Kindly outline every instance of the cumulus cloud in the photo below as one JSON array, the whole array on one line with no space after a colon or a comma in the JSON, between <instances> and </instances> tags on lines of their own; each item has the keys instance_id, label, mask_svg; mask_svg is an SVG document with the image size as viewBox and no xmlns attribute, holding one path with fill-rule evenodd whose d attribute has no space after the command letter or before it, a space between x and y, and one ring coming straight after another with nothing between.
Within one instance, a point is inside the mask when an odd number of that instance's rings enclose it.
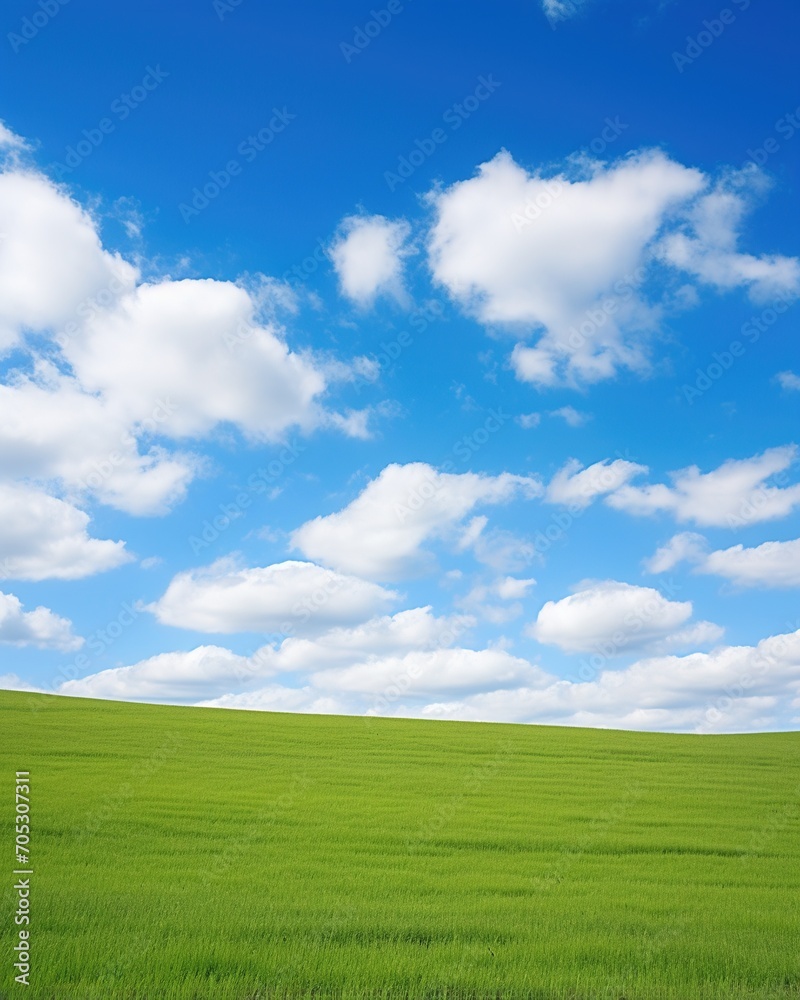
<instances>
[{"instance_id":1,"label":"cumulus cloud","mask_svg":"<svg viewBox=\"0 0 800 1000\"><path fill-rule=\"evenodd\" d=\"M552 25L575 16L582 8L585 4L580 0L542 0L542 8L548 20Z\"/></svg>"},{"instance_id":2,"label":"cumulus cloud","mask_svg":"<svg viewBox=\"0 0 800 1000\"><path fill-rule=\"evenodd\" d=\"M705 538L697 533L689 532L685 532L674 535L664 546L658 548L652 557L644 561L644 565L647 572L656 574L668 571L683 561L694 562L702 558L707 546Z\"/></svg>"},{"instance_id":3,"label":"cumulus cloud","mask_svg":"<svg viewBox=\"0 0 800 1000\"><path fill-rule=\"evenodd\" d=\"M405 221L392 221L380 215L369 216L352 216L343 220L331 251L331 255L342 293L361 307L368 306L382 293L401 301L406 298L403 282L404 259L410 251L406 245L411 229Z\"/></svg>"},{"instance_id":4,"label":"cumulus cloud","mask_svg":"<svg viewBox=\"0 0 800 1000\"><path fill-rule=\"evenodd\" d=\"M781 387L782 388L787 391L800 391L800 376L790 371L784 371L777 374L776 378Z\"/></svg>"},{"instance_id":5,"label":"cumulus cloud","mask_svg":"<svg viewBox=\"0 0 800 1000\"><path fill-rule=\"evenodd\" d=\"M415 609L352 629L333 630L316 639L287 639L278 647L268 646L245 658L218 647L202 647L187 653L169 654L62 684L61 693L81 696L172 701L193 701L209 706L278 711L342 713L696 732L764 730L783 727L792 701L800 703L800 631L766 638L756 646L720 646L708 653L694 652L684 656L664 655L643 659L622 670L598 669L590 680L562 680L502 650L472 650L450 645L462 632L463 625L433 618L428 609ZM0 678L0 684L11 686L8 678Z\"/></svg>"},{"instance_id":6,"label":"cumulus cloud","mask_svg":"<svg viewBox=\"0 0 800 1000\"><path fill-rule=\"evenodd\" d=\"M22 138L11 130L4 122L0 121L0 150L4 150L11 151L24 149L26 144Z\"/></svg>"},{"instance_id":7,"label":"cumulus cloud","mask_svg":"<svg viewBox=\"0 0 800 1000\"><path fill-rule=\"evenodd\" d=\"M588 384L612 377L620 368L644 372L649 367L648 338L657 329L666 301L647 302L642 287L657 263L720 289L743 287L758 297L773 289L794 295L800 287L800 267L794 258L747 255L736 250L738 222L750 202L750 191L764 187L761 174L749 172L716 188L702 171L675 162L658 150L642 150L609 165L574 157L556 172L529 171L517 164L505 150L478 168L477 176L433 192L429 197L436 216L427 247L433 276L462 308L489 326L504 325L537 336L533 346L520 339L511 356L518 378L539 385ZM736 212L726 211L720 200L735 204ZM566 10L567 4L554 4L553 11Z\"/></svg>"},{"instance_id":8,"label":"cumulus cloud","mask_svg":"<svg viewBox=\"0 0 800 1000\"><path fill-rule=\"evenodd\" d=\"M635 476L648 472L647 467L622 459L600 461L585 469L577 459L570 459L553 477L547 487L545 498L548 502L585 508L598 496L611 493L617 490Z\"/></svg>"},{"instance_id":9,"label":"cumulus cloud","mask_svg":"<svg viewBox=\"0 0 800 1000\"><path fill-rule=\"evenodd\" d=\"M657 251L664 261L721 290L745 286L753 299L762 300L777 296L795 297L800 289L800 260L779 255L756 256L738 251L739 230L753 194L764 187L764 176L754 167L746 170L730 172L710 192L699 199L687 210L685 222L678 230L665 236Z\"/></svg>"},{"instance_id":10,"label":"cumulus cloud","mask_svg":"<svg viewBox=\"0 0 800 1000\"><path fill-rule=\"evenodd\" d=\"M532 478L503 473L497 476L469 473L457 474L440 472L423 462L405 465L389 464L344 510L304 523L292 536L292 544L308 557L345 572L382 580L401 578L421 569L430 559L421 547L429 540L450 536L476 506L508 502L517 497L531 497L541 494L541 484Z\"/></svg>"},{"instance_id":11,"label":"cumulus cloud","mask_svg":"<svg viewBox=\"0 0 800 1000\"><path fill-rule=\"evenodd\" d=\"M575 428L583 426L591 419L591 415L577 410L573 407L568 405L555 410L550 411L549 415L563 419L568 426Z\"/></svg>"},{"instance_id":12,"label":"cumulus cloud","mask_svg":"<svg viewBox=\"0 0 800 1000\"><path fill-rule=\"evenodd\" d=\"M94 220L81 207L41 174L14 165L0 173L0 231L6 235L0 243L0 354L18 344L25 330L43 330L60 327L77 318L78 310L83 309L98 296L105 295L111 303L123 292L132 288L138 276L137 269L117 255L103 250Z\"/></svg>"},{"instance_id":13,"label":"cumulus cloud","mask_svg":"<svg viewBox=\"0 0 800 1000\"><path fill-rule=\"evenodd\" d=\"M49 481L78 500L92 496L113 507L135 515L163 513L183 497L201 462L191 454L170 452L156 443L145 443L169 414L170 403L153 407L150 416L139 424L137 439L129 423L107 397L85 391L76 378L62 374L48 363L39 363L34 377L19 374L8 384L0 385L0 465L3 479Z\"/></svg>"},{"instance_id":14,"label":"cumulus cloud","mask_svg":"<svg viewBox=\"0 0 800 1000\"><path fill-rule=\"evenodd\" d=\"M68 503L28 486L0 484L0 577L27 580L59 579L72 580L114 568L131 560L132 556L125 550L124 542L95 539L88 535L89 515Z\"/></svg>"},{"instance_id":15,"label":"cumulus cloud","mask_svg":"<svg viewBox=\"0 0 800 1000\"><path fill-rule=\"evenodd\" d=\"M287 677L313 677L316 696L324 689L326 699L339 697L335 691L343 671L361 671L361 681L355 679L358 674L347 674L346 689L369 697L361 706L362 711L371 705L393 675L401 686L418 679L417 668L429 665L429 656L447 649L475 623L470 615L458 615L436 618L428 606L375 618L352 627L338 626L313 637L289 637L278 643L268 644L243 656L219 646L202 646L190 651L160 654L133 665L111 669L63 684L59 693L92 697L190 701L219 697L232 708L239 698L248 703L254 687L261 690L264 680L280 675L284 684ZM461 689L472 686L456 678L452 660L443 661L446 675ZM440 690L447 686L444 679L432 678L428 670L428 688ZM305 699L299 707L287 710L307 710ZM270 685L270 697L277 689ZM489 662L479 658L478 664Z\"/></svg>"},{"instance_id":16,"label":"cumulus cloud","mask_svg":"<svg viewBox=\"0 0 800 1000\"><path fill-rule=\"evenodd\" d=\"M726 549L712 552L702 559L698 568L699 572L719 575L740 586L747 587L789 587L800 586L800 539L780 542L769 541L755 547L747 548L740 544Z\"/></svg>"},{"instance_id":17,"label":"cumulus cloud","mask_svg":"<svg viewBox=\"0 0 800 1000\"><path fill-rule=\"evenodd\" d=\"M464 597L457 599L456 605L493 624L502 624L520 616L524 610L520 600L526 597L529 589L537 583L532 577L522 579L511 576L504 576L487 583L476 584Z\"/></svg>"},{"instance_id":18,"label":"cumulus cloud","mask_svg":"<svg viewBox=\"0 0 800 1000\"><path fill-rule=\"evenodd\" d=\"M697 652L681 657L663 656L642 660L623 670L605 670L588 682L556 681L544 688L523 687L481 693L461 700L432 702L420 710L406 713L428 718L447 718L480 721L533 722L552 724L644 730L699 732L730 732L785 728L786 710L800 687L800 631L764 639L756 646L721 646L707 653Z\"/></svg>"},{"instance_id":19,"label":"cumulus cloud","mask_svg":"<svg viewBox=\"0 0 800 1000\"><path fill-rule=\"evenodd\" d=\"M693 609L690 601L678 602L669 600L656 590L611 580L585 583L574 593L558 601L549 601L542 607L529 631L532 636L544 644L555 645L567 652L601 652L605 657L642 649L671 649L716 641L722 634L722 629L708 621L689 625Z\"/></svg>"},{"instance_id":20,"label":"cumulus cloud","mask_svg":"<svg viewBox=\"0 0 800 1000\"><path fill-rule=\"evenodd\" d=\"M73 634L71 621L55 614L50 609L40 606L31 611L24 611L22 603L15 595L0 592L0 644L16 646L35 646L39 648L66 651L78 649L83 643L83 639Z\"/></svg>"},{"instance_id":21,"label":"cumulus cloud","mask_svg":"<svg viewBox=\"0 0 800 1000\"><path fill-rule=\"evenodd\" d=\"M397 599L398 595L377 585L306 562L290 561L263 567L244 568L228 557L206 567L176 574L162 597L148 608L164 624L211 633L262 632L310 633L323 631L334 625L353 624L368 619Z\"/></svg>"},{"instance_id":22,"label":"cumulus cloud","mask_svg":"<svg viewBox=\"0 0 800 1000\"><path fill-rule=\"evenodd\" d=\"M769 449L762 454L741 460L728 460L711 472L702 474L696 465L671 473L672 486L661 484L639 486L625 485L608 497L606 502L614 508L636 515L648 515L663 511L672 514L678 522L692 521L700 525L737 527L744 524L780 518L790 513L800 502L800 484L786 486L770 485L769 481L789 468L796 459L797 448L793 445Z\"/></svg>"},{"instance_id":23,"label":"cumulus cloud","mask_svg":"<svg viewBox=\"0 0 800 1000\"><path fill-rule=\"evenodd\" d=\"M251 442L280 442L294 428L306 433L324 426L358 438L367 435L368 411L335 412L323 400L333 384L353 379L366 360L339 361L292 349L277 316L291 313L297 303L287 286L262 276L249 279L246 286L228 281L162 278L144 281L138 267L102 246L97 219L43 175L11 155L0 174L0 353L20 347L27 355L21 367L7 373L0 388L0 459L6 480L31 479L55 494L80 502L85 494L135 515L164 513L180 500L204 463L195 455L172 447L174 442L201 438L219 429L236 429ZM0 146L20 150L20 142L7 130L0 132Z\"/></svg>"}]
</instances>

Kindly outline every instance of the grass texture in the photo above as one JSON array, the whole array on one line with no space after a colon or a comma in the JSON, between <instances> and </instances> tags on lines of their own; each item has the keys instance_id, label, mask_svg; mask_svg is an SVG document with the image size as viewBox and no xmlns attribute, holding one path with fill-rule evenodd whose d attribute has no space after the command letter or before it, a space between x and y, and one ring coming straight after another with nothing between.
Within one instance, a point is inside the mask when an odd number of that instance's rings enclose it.
<instances>
[{"instance_id":1,"label":"grass texture","mask_svg":"<svg viewBox=\"0 0 800 1000\"><path fill-rule=\"evenodd\" d=\"M0 998L38 1000L267 1000L282 998L348 998L592 1000L787 1000L800 992L800 733L717 736L668 735L550 727L298 715L139 705L0 691L3 802ZM31 971L29 987L14 983L14 774L20 769L31 773Z\"/></svg>"}]
</instances>

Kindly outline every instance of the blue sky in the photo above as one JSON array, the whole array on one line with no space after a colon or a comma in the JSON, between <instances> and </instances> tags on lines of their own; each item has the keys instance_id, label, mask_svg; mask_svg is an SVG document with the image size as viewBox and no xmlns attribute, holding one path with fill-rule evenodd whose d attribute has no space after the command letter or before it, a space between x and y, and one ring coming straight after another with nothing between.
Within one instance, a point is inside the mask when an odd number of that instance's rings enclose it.
<instances>
[{"instance_id":1,"label":"blue sky","mask_svg":"<svg viewBox=\"0 0 800 1000\"><path fill-rule=\"evenodd\" d=\"M800 275L796 229L800 102L794 68L798 13L794 5L570 2L319 4L263 8L252 0L199 4L191 10L45 0L6 7L0 186L0 509L0 684L84 696L278 710L389 714L708 732L797 728L800 675L800 492L796 451L800 369L795 337Z\"/></svg>"}]
</instances>

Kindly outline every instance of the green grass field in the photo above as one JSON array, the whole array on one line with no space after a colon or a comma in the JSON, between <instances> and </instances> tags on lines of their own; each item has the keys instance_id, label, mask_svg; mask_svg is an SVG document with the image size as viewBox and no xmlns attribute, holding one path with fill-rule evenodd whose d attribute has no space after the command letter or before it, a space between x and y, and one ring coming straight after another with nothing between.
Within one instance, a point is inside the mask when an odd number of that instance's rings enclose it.
<instances>
[{"instance_id":1,"label":"green grass field","mask_svg":"<svg viewBox=\"0 0 800 1000\"><path fill-rule=\"evenodd\" d=\"M137 705L0 692L4 817L1 997L68 1000L263 1000L274 997L513 998L620 1000L800 997L800 734L681 736L556 728L255 713ZM17 985L14 977L14 774L31 771L31 985Z\"/></svg>"}]
</instances>

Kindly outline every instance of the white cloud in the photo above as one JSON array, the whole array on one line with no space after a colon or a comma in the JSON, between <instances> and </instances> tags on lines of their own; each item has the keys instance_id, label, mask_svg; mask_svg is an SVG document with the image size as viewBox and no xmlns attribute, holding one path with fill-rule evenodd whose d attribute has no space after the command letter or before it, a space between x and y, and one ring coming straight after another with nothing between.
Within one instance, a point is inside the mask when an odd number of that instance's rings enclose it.
<instances>
[{"instance_id":1,"label":"white cloud","mask_svg":"<svg viewBox=\"0 0 800 1000\"><path fill-rule=\"evenodd\" d=\"M0 476L14 480L27 479L52 482L78 500L91 494L107 504L135 515L163 513L181 498L199 466L199 461L191 455L170 453L155 444L140 446L150 427L158 432L160 411L154 407L151 421L140 428L141 442L107 398L84 391L76 379L59 373L51 364L39 363L35 377L20 375L0 388Z\"/></svg>"},{"instance_id":2,"label":"white cloud","mask_svg":"<svg viewBox=\"0 0 800 1000\"><path fill-rule=\"evenodd\" d=\"M176 438L205 435L219 424L232 424L255 440L278 440L291 427L313 428L323 422L316 400L327 387L324 375L311 359L292 352L281 337L281 330L268 322L258 323L255 301L248 291L227 281L186 279L141 285L112 312L97 314L66 344L65 353L83 387L111 398L116 409L133 425L150 420L160 407L159 432Z\"/></svg>"},{"instance_id":3,"label":"white cloud","mask_svg":"<svg viewBox=\"0 0 800 1000\"><path fill-rule=\"evenodd\" d=\"M30 487L0 484L0 577L29 580L58 579L68 580L77 579L119 566L132 558L121 541L99 540L88 536L89 515L66 502Z\"/></svg>"},{"instance_id":4,"label":"white cloud","mask_svg":"<svg viewBox=\"0 0 800 1000\"><path fill-rule=\"evenodd\" d=\"M209 691L225 691L232 685L240 686L249 681L270 675L269 664L261 661L257 654L251 657L238 655L225 648L214 646L201 646L187 652L175 652L159 654L131 666L108 669L81 679L63 682L59 690L60 694L71 696L128 700L181 701L194 699Z\"/></svg>"},{"instance_id":5,"label":"white cloud","mask_svg":"<svg viewBox=\"0 0 800 1000\"><path fill-rule=\"evenodd\" d=\"M583 426L591 419L591 415L577 410L569 404L556 410L550 411L549 415L563 419L569 426L575 428Z\"/></svg>"},{"instance_id":6,"label":"white cloud","mask_svg":"<svg viewBox=\"0 0 800 1000\"><path fill-rule=\"evenodd\" d=\"M784 371L777 374L776 378L782 388L787 391L800 391L800 376L790 371Z\"/></svg>"},{"instance_id":7,"label":"white cloud","mask_svg":"<svg viewBox=\"0 0 800 1000\"><path fill-rule=\"evenodd\" d=\"M524 429L532 429L538 427L541 422L541 414L535 412L518 415L514 420Z\"/></svg>"},{"instance_id":8,"label":"white cloud","mask_svg":"<svg viewBox=\"0 0 800 1000\"><path fill-rule=\"evenodd\" d=\"M748 587L789 587L800 586L800 539L781 542L769 541L752 548L746 548L741 544L722 550L712 552L705 557L698 568L699 572L718 575L726 578L738 585Z\"/></svg>"},{"instance_id":9,"label":"white cloud","mask_svg":"<svg viewBox=\"0 0 800 1000\"><path fill-rule=\"evenodd\" d=\"M371 695L379 697L387 692L394 694L395 689L406 698L435 694L444 691L453 692L479 690L489 684L502 687L521 683L544 683L546 675L525 660L501 650L488 649L476 650L457 648L448 648L426 651L415 650L402 656L388 657L312 674L312 682L316 688L338 693L354 693ZM372 712L384 708L381 701Z\"/></svg>"},{"instance_id":10,"label":"white cloud","mask_svg":"<svg viewBox=\"0 0 800 1000\"><path fill-rule=\"evenodd\" d=\"M703 556L707 546L705 538L697 533L689 532L684 532L675 535L663 546L658 549L653 556L643 562L647 572L655 574L665 572L670 570L683 561L695 562Z\"/></svg>"},{"instance_id":11,"label":"white cloud","mask_svg":"<svg viewBox=\"0 0 800 1000\"><path fill-rule=\"evenodd\" d=\"M680 230L666 235L657 251L665 262L690 273L704 282L723 290L744 286L748 288L752 299L762 300L772 296L795 296L800 290L800 263L797 259L778 255L755 256L737 251L738 232L752 195L765 187L764 177L757 168L730 173L709 193L700 198L688 210L685 224Z\"/></svg>"},{"instance_id":12,"label":"white cloud","mask_svg":"<svg viewBox=\"0 0 800 1000\"><path fill-rule=\"evenodd\" d=\"M520 339L511 356L518 378L541 385L593 383L613 376L619 369L648 370L648 340L669 302L669 295L648 305L641 288L660 262L720 289L743 287L759 298L772 291L794 294L800 285L800 266L795 258L747 255L736 250L736 228L753 191L764 188L761 174L749 172L727 180L710 191L709 176L672 160L659 150L642 150L609 165L574 156L552 176L522 168L505 150L478 168L477 176L431 193L429 199L436 214L428 245L432 275L461 307L487 325L504 325L537 337L533 346ZM566 4L554 3L552 11L566 10ZM719 203L723 197L735 213Z\"/></svg>"},{"instance_id":13,"label":"white cloud","mask_svg":"<svg viewBox=\"0 0 800 1000\"><path fill-rule=\"evenodd\" d=\"M371 216L352 216L344 219L330 253L339 279L342 293L360 306L369 306L379 294L387 294L402 302L406 297L403 282L404 257L409 253L406 243L411 229L405 221L391 221L379 215Z\"/></svg>"},{"instance_id":14,"label":"white cloud","mask_svg":"<svg viewBox=\"0 0 800 1000\"><path fill-rule=\"evenodd\" d=\"M552 724L644 730L703 732L730 732L785 728L785 710L800 688L800 631L764 639L757 646L719 647L708 653L696 652L683 657L667 656L642 660L623 670L603 670L595 679L584 683L556 680L545 688L524 687L485 692L457 701L432 703L404 714L433 718L447 718L481 721L534 722Z\"/></svg>"},{"instance_id":15,"label":"white cloud","mask_svg":"<svg viewBox=\"0 0 800 1000\"><path fill-rule=\"evenodd\" d=\"M464 615L436 618L427 606L373 619L353 627L335 627L313 638L290 637L277 644L268 644L244 656L218 646L202 646L190 651L161 654L132 665L108 670L63 684L59 693L95 697L190 701L219 697L233 708L238 698L249 700L254 687L277 675L314 676L317 691L336 686L339 672L357 668L364 674L358 683L350 674L349 689L371 696L381 693L392 675L401 684L414 678L420 663L425 667L428 655L448 648L474 624L474 618ZM441 691L445 681L429 677L428 684ZM305 698L292 710L307 711ZM462 690L466 685L455 676L452 681ZM229 694L233 687L246 689L235 695ZM363 711L375 700L362 704ZM423 661L412 658L423 655ZM480 659L479 664L491 662Z\"/></svg>"},{"instance_id":16,"label":"white cloud","mask_svg":"<svg viewBox=\"0 0 800 1000\"><path fill-rule=\"evenodd\" d=\"M102 248L94 221L85 211L42 175L16 167L0 172L0 231L6 236L0 243L0 353L16 345L25 329L41 330L61 326L78 317L78 310L86 310L98 295L113 303L124 290L131 289L137 277L137 270L118 255L109 253Z\"/></svg>"},{"instance_id":17,"label":"white cloud","mask_svg":"<svg viewBox=\"0 0 800 1000\"><path fill-rule=\"evenodd\" d=\"M656 590L611 580L585 583L573 594L558 601L549 601L540 610L535 623L529 629L531 635L544 644L555 645L567 652L599 652L605 657L640 649L668 649L716 641L722 634L722 629L706 621L689 626L692 610L692 603L670 601Z\"/></svg>"},{"instance_id":18,"label":"white cloud","mask_svg":"<svg viewBox=\"0 0 800 1000\"><path fill-rule=\"evenodd\" d=\"M9 150L11 151L24 149L26 145L23 139L6 126L4 122L0 121L0 149Z\"/></svg>"},{"instance_id":19,"label":"white cloud","mask_svg":"<svg viewBox=\"0 0 800 1000\"><path fill-rule=\"evenodd\" d=\"M535 349L519 343L512 359L520 378L538 383L593 382L612 376L618 367L643 368L646 362L639 335L653 320L637 297L635 272L644 263L646 247L653 241L670 211L703 189L704 175L674 162L658 151L645 151L608 167L598 164L567 167L553 178L525 171L505 151L479 167L478 176L430 196L437 216L428 246L434 277L462 306L486 324L520 324L542 331ZM514 225L528 205L546 205L532 224ZM580 329L598 309L600 319L586 336ZM612 300L611 313L599 309L604 296Z\"/></svg>"},{"instance_id":20,"label":"white cloud","mask_svg":"<svg viewBox=\"0 0 800 1000\"><path fill-rule=\"evenodd\" d=\"M102 247L98 221L67 195L66 191L12 156L4 162L0 181L0 354L20 345L29 353L24 368L10 372L0 387L0 458L6 479L33 479L53 493L80 502L87 494L134 515L164 513L184 496L187 486L202 467L200 458L168 448L169 443L234 428L254 442L281 442L293 427L305 432L327 426L360 438L368 434L369 411L334 412L322 400L332 384L353 379L366 363L363 358L345 362L292 350L276 315L296 311L296 300L289 287L261 275L248 280L247 287L227 281L190 279L142 281L138 267ZM11 135L0 131L0 145L18 147Z\"/></svg>"},{"instance_id":21,"label":"white cloud","mask_svg":"<svg viewBox=\"0 0 800 1000\"><path fill-rule=\"evenodd\" d=\"M528 590L537 583L533 578L520 579L512 576L499 577L488 583L477 583L464 597L457 599L456 605L493 624L502 624L521 616L523 609L520 600L527 596Z\"/></svg>"},{"instance_id":22,"label":"white cloud","mask_svg":"<svg viewBox=\"0 0 800 1000\"><path fill-rule=\"evenodd\" d=\"M571 459L553 477L547 487L546 496L547 502L568 505L573 505L583 508L589 505L598 496L614 492L624 485L632 478L648 471L647 467L621 459L600 461L584 469L577 459Z\"/></svg>"},{"instance_id":23,"label":"white cloud","mask_svg":"<svg viewBox=\"0 0 800 1000\"><path fill-rule=\"evenodd\" d=\"M292 536L292 544L310 558L343 571L381 580L402 578L418 570L429 561L429 554L420 549L426 541L452 535L466 516L477 506L507 502L519 496L530 497L541 493L541 485L534 479L505 473L495 476L443 473L424 463L413 463L405 465L390 464L342 511L306 522Z\"/></svg>"},{"instance_id":24,"label":"white cloud","mask_svg":"<svg viewBox=\"0 0 800 1000\"><path fill-rule=\"evenodd\" d=\"M259 632L317 633L338 624L352 624L366 620L395 600L398 595L377 585L305 562L289 561L264 567L242 568L228 557L206 567L176 574L162 597L148 608L164 624L211 633Z\"/></svg>"},{"instance_id":25,"label":"white cloud","mask_svg":"<svg viewBox=\"0 0 800 1000\"><path fill-rule=\"evenodd\" d=\"M783 472L795 461L797 450L795 445L769 449L761 454L742 460L728 460L711 472L703 474L695 465L670 474L673 485L624 486L608 497L606 502L614 508L636 515L647 515L663 511L671 513L678 522L693 521L699 525L736 527L747 523L781 518L790 513L800 502L800 484L785 486L766 485L770 479Z\"/></svg>"},{"instance_id":26,"label":"white cloud","mask_svg":"<svg viewBox=\"0 0 800 1000\"><path fill-rule=\"evenodd\" d=\"M0 592L0 643L19 647L32 645L40 648L67 651L78 649L83 643L83 639L73 634L71 621L55 614L50 609L40 606L31 611L24 611L22 604L15 595Z\"/></svg>"},{"instance_id":27,"label":"white cloud","mask_svg":"<svg viewBox=\"0 0 800 1000\"><path fill-rule=\"evenodd\" d=\"M580 0L542 0L542 8L549 22L554 25L558 22L574 16L581 10L584 5Z\"/></svg>"},{"instance_id":28,"label":"white cloud","mask_svg":"<svg viewBox=\"0 0 800 1000\"><path fill-rule=\"evenodd\" d=\"M699 732L759 730L780 727L791 700L800 701L800 632L767 638L754 647L721 646L708 653L696 652L680 657L672 655L641 660L622 670L597 669L587 681L562 680L501 649L473 650L453 645L470 625L470 618L436 619L427 608L418 608L351 628L334 629L315 639L291 638L243 657L216 646L153 657L133 666L113 669L63 684L59 693L92 697L194 702L211 706L260 710L383 715ZM1 678L0 686L20 686L11 678Z\"/></svg>"}]
</instances>

